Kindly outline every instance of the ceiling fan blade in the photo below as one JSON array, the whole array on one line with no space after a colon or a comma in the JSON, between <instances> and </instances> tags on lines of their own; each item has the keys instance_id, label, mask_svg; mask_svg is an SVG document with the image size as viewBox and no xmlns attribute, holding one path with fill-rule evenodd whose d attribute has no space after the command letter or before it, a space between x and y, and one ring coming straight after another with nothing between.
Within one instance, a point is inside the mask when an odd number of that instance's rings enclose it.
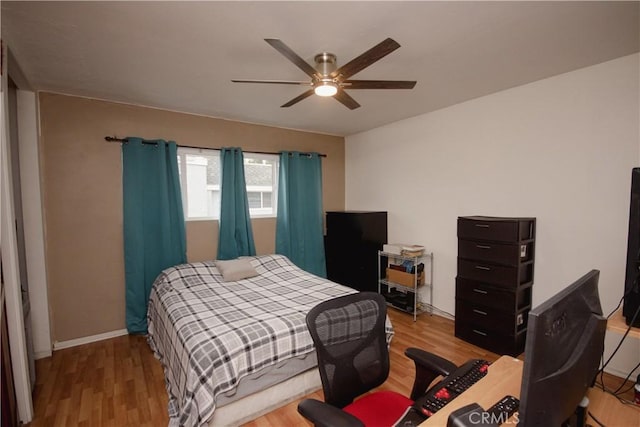
<instances>
[{"instance_id":1,"label":"ceiling fan blade","mask_svg":"<svg viewBox=\"0 0 640 427\"><path fill-rule=\"evenodd\" d=\"M308 75L312 78L316 76L317 71L309 64L286 45L282 41L278 39L263 39L268 43L277 50L284 56L292 62Z\"/></svg>"},{"instance_id":2,"label":"ceiling fan blade","mask_svg":"<svg viewBox=\"0 0 640 427\"><path fill-rule=\"evenodd\" d=\"M341 75L341 79L346 79L372 64L400 47L399 43L388 37L387 39L375 46L349 62L338 69L331 73L331 77L335 78Z\"/></svg>"},{"instance_id":3,"label":"ceiling fan blade","mask_svg":"<svg viewBox=\"0 0 640 427\"><path fill-rule=\"evenodd\" d=\"M417 81L404 81L382 80L347 80L342 82L343 86L343 89L412 89L416 85Z\"/></svg>"},{"instance_id":4,"label":"ceiling fan blade","mask_svg":"<svg viewBox=\"0 0 640 427\"><path fill-rule=\"evenodd\" d=\"M307 91L306 91L298 96L289 101L281 106L281 108L284 108L289 107L312 95L313 95L315 90L311 89Z\"/></svg>"},{"instance_id":5,"label":"ceiling fan blade","mask_svg":"<svg viewBox=\"0 0 640 427\"><path fill-rule=\"evenodd\" d=\"M344 105L351 110L353 110L360 107L360 103L359 105L350 95L348 95L344 90L340 89L338 91L333 97Z\"/></svg>"},{"instance_id":6,"label":"ceiling fan blade","mask_svg":"<svg viewBox=\"0 0 640 427\"><path fill-rule=\"evenodd\" d=\"M307 85L311 87L312 83L308 81L297 81L275 80L257 80L245 79L243 80L235 79L230 80L235 83L250 83L271 84L275 84L298 85Z\"/></svg>"}]
</instances>

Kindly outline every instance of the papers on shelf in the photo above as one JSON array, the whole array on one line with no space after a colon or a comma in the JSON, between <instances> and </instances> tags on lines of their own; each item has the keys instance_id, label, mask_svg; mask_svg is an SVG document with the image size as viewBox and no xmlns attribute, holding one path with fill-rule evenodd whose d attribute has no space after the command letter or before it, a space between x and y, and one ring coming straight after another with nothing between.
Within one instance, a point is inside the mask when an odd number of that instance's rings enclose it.
<instances>
[{"instance_id":1,"label":"papers on shelf","mask_svg":"<svg viewBox=\"0 0 640 427\"><path fill-rule=\"evenodd\" d=\"M383 251L387 253L399 255L403 254L402 253L402 248L407 245L403 244L384 244L383 247Z\"/></svg>"},{"instance_id":2,"label":"papers on shelf","mask_svg":"<svg viewBox=\"0 0 640 427\"><path fill-rule=\"evenodd\" d=\"M411 256L415 257L424 255L424 250L425 250L424 246L418 245L406 245L402 247L402 255L405 256Z\"/></svg>"},{"instance_id":3,"label":"papers on shelf","mask_svg":"<svg viewBox=\"0 0 640 427\"><path fill-rule=\"evenodd\" d=\"M383 251L390 254L400 255L410 257L416 257L424 255L425 246L408 244L398 243L393 244L383 244Z\"/></svg>"}]
</instances>

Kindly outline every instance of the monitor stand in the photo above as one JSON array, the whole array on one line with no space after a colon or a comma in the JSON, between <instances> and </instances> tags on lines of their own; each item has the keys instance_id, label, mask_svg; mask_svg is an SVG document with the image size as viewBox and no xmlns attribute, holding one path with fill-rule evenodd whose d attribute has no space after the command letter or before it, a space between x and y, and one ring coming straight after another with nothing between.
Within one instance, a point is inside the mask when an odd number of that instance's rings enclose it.
<instances>
[{"instance_id":1,"label":"monitor stand","mask_svg":"<svg viewBox=\"0 0 640 427\"><path fill-rule=\"evenodd\" d=\"M585 396L576 408L574 414L567 420L562 424L562 427L587 427L587 422L586 424L589 403L589 399Z\"/></svg>"}]
</instances>

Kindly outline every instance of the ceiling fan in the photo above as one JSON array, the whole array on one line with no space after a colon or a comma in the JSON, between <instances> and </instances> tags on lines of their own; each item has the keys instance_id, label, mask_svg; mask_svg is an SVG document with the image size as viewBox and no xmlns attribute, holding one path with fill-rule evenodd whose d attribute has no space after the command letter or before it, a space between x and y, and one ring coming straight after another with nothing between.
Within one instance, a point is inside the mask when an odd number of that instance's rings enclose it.
<instances>
[{"instance_id":1,"label":"ceiling fan","mask_svg":"<svg viewBox=\"0 0 640 427\"><path fill-rule=\"evenodd\" d=\"M350 95L346 93L344 89L412 89L417 81L373 80L350 80L349 78L400 47L398 43L390 38L388 38L341 67L337 68L336 57L333 53L323 52L315 56L314 60L316 64L314 68L279 39L264 39L269 44L303 71L310 77L312 81L260 80L232 80L232 82L241 83L280 84L310 86L311 88L281 106L282 107L289 107L314 94L327 97L332 96L348 108L352 110L361 106Z\"/></svg>"}]
</instances>

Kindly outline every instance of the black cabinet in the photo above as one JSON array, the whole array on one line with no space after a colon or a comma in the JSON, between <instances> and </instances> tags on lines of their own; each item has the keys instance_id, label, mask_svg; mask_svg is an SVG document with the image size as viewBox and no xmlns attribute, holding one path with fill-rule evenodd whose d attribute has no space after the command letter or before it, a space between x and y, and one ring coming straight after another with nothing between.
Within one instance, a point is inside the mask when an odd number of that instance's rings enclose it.
<instances>
[{"instance_id":1,"label":"black cabinet","mask_svg":"<svg viewBox=\"0 0 640 427\"><path fill-rule=\"evenodd\" d=\"M326 219L327 233L325 239L325 244L327 268L327 275L330 280L361 291L377 292L378 270L378 252L387 241L387 212L357 211L331 211L326 213Z\"/></svg>"},{"instance_id":2,"label":"black cabinet","mask_svg":"<svg viewBox=\"0 0 640 427\"><path fill-rule=\"evenodd\" d=\"M499 354L509 354L515 356L523 351L525 342L528 312L531 308L531 297L534 274L535 239L536 218L512 218L474 216L458 218L458 274L456 280L456 305L455 336Z\"/></svg>"}]
</instances>

